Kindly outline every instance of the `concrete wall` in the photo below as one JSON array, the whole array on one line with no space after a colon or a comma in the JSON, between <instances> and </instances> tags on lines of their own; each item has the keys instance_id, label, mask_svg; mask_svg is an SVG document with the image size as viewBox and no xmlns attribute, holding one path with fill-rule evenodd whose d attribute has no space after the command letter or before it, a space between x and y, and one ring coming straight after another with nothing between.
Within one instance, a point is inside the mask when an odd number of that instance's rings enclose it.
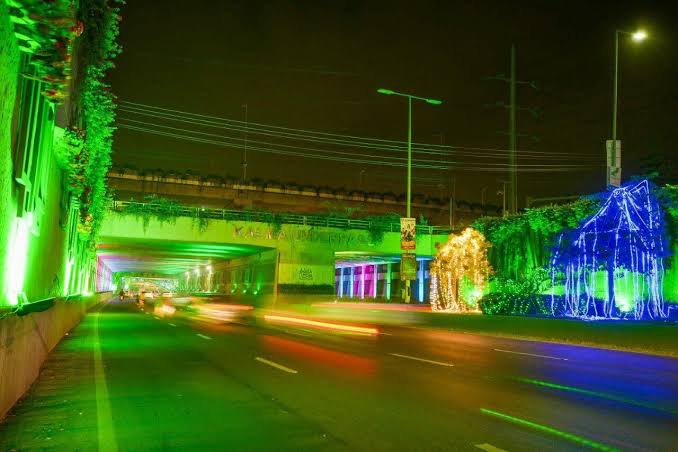
<instances>
[{"instance_id":1,"label":"concrete wall","mask_svg":"<svg viewBox=\"0 0 678 452\"><path fill-rule=\"evenodd\" d=\"M12 124L15 108L20 55L9 19L7 2L1 1L0 6L0 158L0 305L5 304L4 289L6 272L5 267L8 263L6 257L10 248L6 242L16 213L16 201L13 195L13 183L12 138L14 129Z\"/></svg>"},{"instance_id":2,"label":"concrete wall","mask_svg":"<svg viewBox=\"0 0 678 452\"><path fill-rule=\"evenodd\" d=\"M41 96L32 97L30 93L39 93L42 88L38 83L19 76L18 72L23 71L19 49L14 36L5 2L0 2L0 109L0 307L62 295L64 291L66 271L65 259L68 222L67 199L68 195L63 186L63 171L58 167L52 144L55 127L52 104Z\"/></svg>"},{"instance_id":3,"label":"concrete wall","mask_svg":"<svg viewBox=\"0 0 678 452\"><path fill-rule=\"evenodd\" d=\"M58 344L65 334L79 323L89 308L110 297L111 293L100 293L79 301L66 301L58 300L54 306L47 311L34 313L22 317L12 316L0 320L0 420L4 417L7 412L30 387L38 376L43 363L53 348Z\"/></svg>"},{"instance_id":4,"label":"concrete wall","mask_svg":"<svg viewBox=\"0 0 678 452\"><path fill-rule=\"evenodd\" d=\"M142 219L109 211L104 219L100 233L99 243L116 243L115 240L125 239L148 240L152 239L173 242L214 243L257 246L266 249L277 249L281 254L281 262L284 255L295 256L298 264L305 264L304 258L311 262L329 263L328 253L343 252L400 255L400 234L396 232L386 232L377 244L371 241L368 231L284 224L279 232L273 232L271 225L265 223L221 220L211 220L204 231L198 231L194 226L192 217L178 217L175 222L160 223L152 217L145 229ZM431 256L436 254L436 243L445 243L448 239L447 235L434 235L418 234L416 254L422 256ZM333 285L333 272L328 280ZM289 262L295 259L290 257Z\"/></svg>"},{"instance_id":5,"label":"concrete wall","mask_svg":"<svg viewBox=\"0 0 678 452\"><path fill-rule=\"evenodd\" d=\"M278 255L276 279L277 293L273 300L298 299L304 294L314 299L324 297L334 299L336 253L355 253L359 255L400 255L400 233L385 232L383 238L375 243L367 231L284 224L279 232L273 232L271 226L265 223L217 220L211 220L204 231L196 230L190 217L178 217L175 222L161 223L153 219L144 227L143 220L111 211L107 215L101 229L99 240L100 245L146 241L151 239L172 242L215 243L254 246L266 250L274 250ZM436 243L446 243L447 235L428 235L420 234L417 238L417 256L431 256L436 254ZM252 262L251 258L244 257L242 263L249 266ZM264 280L271 281L270 271Z\"/></svg>"}]
</instances>

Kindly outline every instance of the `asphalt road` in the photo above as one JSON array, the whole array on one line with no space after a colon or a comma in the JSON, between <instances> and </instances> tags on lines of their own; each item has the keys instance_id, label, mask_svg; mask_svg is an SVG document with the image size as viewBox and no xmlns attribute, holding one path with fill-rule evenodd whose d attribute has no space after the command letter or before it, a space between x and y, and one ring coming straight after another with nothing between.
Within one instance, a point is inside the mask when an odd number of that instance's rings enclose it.
<instances>
[{"instance_id":1,"label":"asphalt road","mask_svg":"<svg viewBox=\"0 0 678 452\"><path fill-rule=\"evenodd\" d=\"M319 330L313 325L294 326L269 322L220 323L211 316L138 309L134 303L109 303L98 312L91 313L52 353L37 384L0 427L0 450L351 450L478 450L495 451L611 449L634 450L678 450L678 360L674 359L580 347L513 340L419 328L384 326L377 335Z\"/></svg>"}]
</instances>

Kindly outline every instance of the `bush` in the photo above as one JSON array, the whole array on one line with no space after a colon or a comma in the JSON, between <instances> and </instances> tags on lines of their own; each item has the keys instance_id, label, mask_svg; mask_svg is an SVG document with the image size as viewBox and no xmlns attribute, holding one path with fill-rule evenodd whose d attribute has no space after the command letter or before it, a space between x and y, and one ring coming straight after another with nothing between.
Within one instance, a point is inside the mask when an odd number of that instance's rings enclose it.
<instances>
[{"instance_id":1,"label":"bush","mask_svg":"<svg viewBox=\"0 0 678 452\"><path fill-rule=\"evenodd\" d=\"M335 293L335 287L332 285L315 285L293 284L279 284L278 289L279 293L284 294L302 294L325 295L331 295Z\"/></svg>"},{"instance_id":2,"label":"bush","mask_svg":"<svg viewBox=\"0 0 678 452\"><path fill-rule=\"evenodd\" d=\"M548 313L542 295L538 294L531 294L527 295L498 292L494 292L484 296L479 303L480 308L484 315L543 315Z\"/></svg>"},{"instance_id":3,"label":"bush","mask_svg":"<svg viewBox=\"0 0 678 452\"><path fill-rule=\"evenodd\" d=\"M542 293L550 285L550 279L546 269L540 268L519 279L514 279L498 277L493 282L493 290L479 301L479 305L482 312L488 315L542 315L549 314Z\"/></svg>"}]
</instances>

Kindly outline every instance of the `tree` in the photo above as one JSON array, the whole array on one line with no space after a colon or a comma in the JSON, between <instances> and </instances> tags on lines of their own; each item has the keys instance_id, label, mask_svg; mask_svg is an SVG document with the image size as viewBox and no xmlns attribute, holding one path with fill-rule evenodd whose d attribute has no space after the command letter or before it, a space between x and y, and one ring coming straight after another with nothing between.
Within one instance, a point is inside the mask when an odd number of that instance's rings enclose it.
<instances>
[{"instance_id":1,"label":"tree","mask_svg":"<svg viewBox=\"0 0 678 452\"><path fill-rule=\"evenodd\" d=\"M431 301L432 309L438 311L453 311L458 312L475 311L479 310L478 303L486 287L488 277L492 270L487 258L489 243L481 233L471 228L467 228L459 234L451 234L447 242L440 249L430 268L431 278Z\"/></svg>"},{"instance_id":2,"label":"tree","mask_svg":"<svg viewBox=\"0 0 678 452\"><path fill-rule=\"evenodd\" d=\"M618 309L631 313L637 318L642 318L646 313L652 318L662 318L667 316L662 290L664 271L663 259L668 256L669 251L666 243L663 213L652 191L652 187L647 180L630 183L610 191L600 210L582 223L579 228L562 234L554 251L552 264L553 280L560 276L564 279L565 296L562 314L580 317L596 316L616 317ZM601 311L596 303L596 276L599 272L605 274L607 297L603 300ZM620 279L624 282L625 294L617 284ZM555 299L552 295L552 313L556 313Z\"/></svg>"}]
</instances>

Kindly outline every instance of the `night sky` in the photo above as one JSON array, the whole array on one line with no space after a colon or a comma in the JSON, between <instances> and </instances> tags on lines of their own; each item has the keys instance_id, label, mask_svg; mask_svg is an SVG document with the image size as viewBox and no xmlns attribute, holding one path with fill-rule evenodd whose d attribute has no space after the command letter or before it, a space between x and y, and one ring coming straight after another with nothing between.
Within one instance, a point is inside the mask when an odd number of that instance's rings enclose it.
<instances>
[{"instance_id":1,"label":"night sky","mask_svg":"<svg viewBox=\"0 0 678 452\"><path fill-rule=\"evenodd\" d=\"M542 110L538 119L523 111L518 118L518 132L539 137L539 142L526 137L519 140L518 150L540 158L519 159L519 163L535 165L583 164L587 168L560 173L537 171L518 174L521 205L526 197L582 194L600 190L604 184L604 140L610 138L614 28L632 31L642 26L651 37L640 45L623 38L620 43L620 70L618 135L622 142L625 178L653 162L676 180L674 131L678 112L678 17L663 2L587 1L247 1L169 0L157 2L135 0L124 6L120 40L125 48L110 79L120 100L243 121L246 103L249 122L316 131L397 140L406 140L406 102L402 99L375 93L381 87L444 100L444 105L414 104L414 141L499 150L495 158L508 148L508 138L496 132L507 128L508 115L505 110L485 106L508 98L507 84L483 78L508 71L510 44L516 43L518 79L538 81L539 91L520 85L517 103ZM206 174L240 176L241 149L185 141L120 129L114 145L114 164L146 169L185 170ZM358 189L362 173L364 190L404 192L404 169L248 152L248 177ZM479 200L482 187L487 187L487 202L498 203L496 192L503 173L468 169L506 163L506 159L481 158L487 151L469 151L444 158L458 162L454 172L415 169L413 191L440 195L451 174L456 174L458 199ZM240 137L240 133L170 123L121 111L119 117ZM372 154L369 150L346 147L345 152Z\"/></svg>"}]
</instances>

